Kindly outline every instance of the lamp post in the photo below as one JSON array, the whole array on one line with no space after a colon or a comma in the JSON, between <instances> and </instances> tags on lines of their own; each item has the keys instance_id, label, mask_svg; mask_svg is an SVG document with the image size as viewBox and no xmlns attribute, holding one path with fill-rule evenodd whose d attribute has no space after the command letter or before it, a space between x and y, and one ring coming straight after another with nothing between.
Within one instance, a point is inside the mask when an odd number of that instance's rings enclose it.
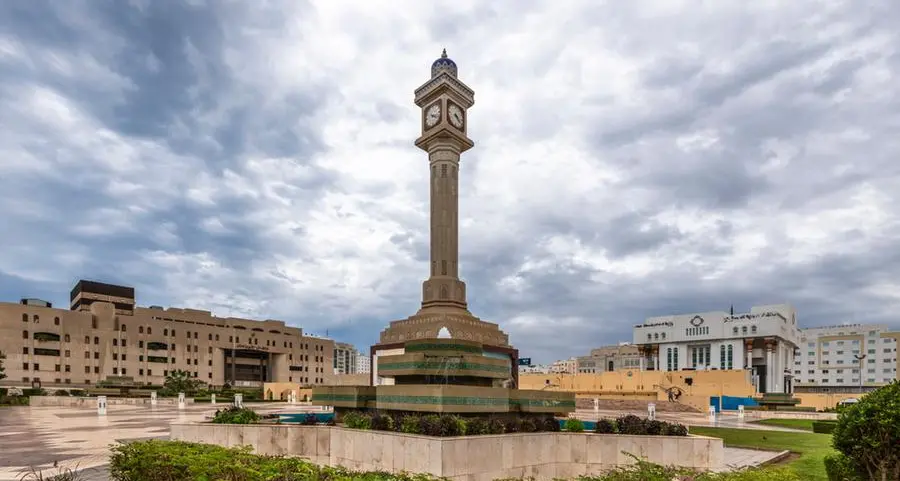
<instances>
[{"instance_id":1,"label":"lamp post","mask_svg":"<svg viewBox=\"0 0 900 481\"><path fill-rule=\"evenodd\" d=\"M868 356L865 354L854 354L854 358L858 361L859 365L859 392L862 393L863 381L863 360Z\"/></svg>"}]
</instances>

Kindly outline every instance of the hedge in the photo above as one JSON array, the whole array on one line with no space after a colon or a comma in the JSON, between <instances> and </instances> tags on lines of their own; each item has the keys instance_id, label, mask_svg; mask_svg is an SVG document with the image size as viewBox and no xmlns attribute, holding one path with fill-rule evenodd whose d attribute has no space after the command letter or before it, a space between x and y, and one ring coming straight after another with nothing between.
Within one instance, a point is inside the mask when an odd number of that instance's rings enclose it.
<instances>
[{"instance_id":1,"label":"hedge","mask_svg":"<svg viewBox=\"0 0 900 481\"><path fill-rule=\"evenodd\" d=\"M299 458L255 455L250 452L250 448L225 448L220 446L172 441L148 440L115 445L111 448L110 477L117 481L194 481L198 480L259 481L340 481L347 480L370 481L436 481L441 478L423 474L395 474L380 472L360 472L334 467L319 466ZM686 479L697 481L799 481L799 477L790 470L782 468L769 468L726 473L697 473L684 469L660 466L635 458L636 465L617 468L606 474L595 477L580 477L581 481L636 481Z\"/></svg>"},{"instance_id":2,"label":"hedge","mask_svg":"<svg viewBox=\"0 0 900 481\"><path fill-rule=\"evenodd\" d=\"M827 434L832 434L837 424L837 421L827 420L823 420L819 421L814 421L812 424L812 429L814 433Z\"/></svg>"}]
</instances>

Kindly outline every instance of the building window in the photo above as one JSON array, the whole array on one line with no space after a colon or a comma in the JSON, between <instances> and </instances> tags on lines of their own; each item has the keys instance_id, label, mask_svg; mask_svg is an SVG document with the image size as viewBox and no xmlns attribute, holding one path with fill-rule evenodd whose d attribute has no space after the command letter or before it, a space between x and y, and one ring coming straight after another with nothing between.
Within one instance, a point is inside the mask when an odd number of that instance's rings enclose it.
<instances>
[{"instance_id":1,"label":"building window","mask_svg":"<svg viewBox=\"0 0 900 481\"><path fill-rule=\"evenodd\" d=\"M731 370L732 368L733 370L733 346L729 344L728 346L727 344L727 353L726 357L727 361L727 369Z\"/></svg>"},{"instance_id":2,"label":"building window","mask_svg":"<svg viewBox=\"0 0 900 481\"><path fill-rule=\"evenodd\" d=\"M123 323L121 326L121 332L126 332L126 325Z\"/></svg>"},{"instance_id":3,"label":"building window","mask_svg":"<svg viewBox=\"0 0 900 481\"><path fill-rule=\"evenodd\" d=\"M755 325L751 326L751 333L757 333L757 327L758 326Z\"/></svg>"},{"instance_id":4,"label":"building window","mask_svg":"<svg viewBox=\"0 0 900 481\"><path fill-rule=\"evenodd\" d=\"M93 329L97 329L98 327L98 322L96 317L94 316L92 316L92 327Z\"/></svg>"},{"instance_id":5,"label":"building window","mask_svg":"<svg viewBox=\"0 0 900 481\"><path fill-rule=\"evenodd\" d=\"M23 347L23 355L25 355L29 354L29 348L27 347Z\"/></svg>"},{"instance_id":6,"label":"building window","mask_svg":"<svg viewBox=\"0 0 900 481\"><path fill-rule=\"evenodd\" d=\"M27 330L23 330L22 338L24 339L28 339L29 338L29 334Z\"/></svg>"},{"instance_id":7,"label":"building window","mask_svg":"<svg viewBox=\"0 0 900 481\"><path fill-rule=\"evenodd\" d=\"M139 369L139 375L142 376L144 375L144 369L140 368L142 369Z\"/></svg>"},{"instance_id":8,"label":"building window","mask_svg":"<svg viewBox=\"0 0 900 481\"><path fill-rule=\"evenodd\" d=\"M39 317L38 315L34 315L33 317L33 321L36 323L39 323Z\"/></svg>"},{"instance_id":9,"label":"building window","mask_svg":"<svg viewBox=\"0 0 900 481\"><path fill-rule=\"evenodd\" d=\"M219 341L219 336L217 333L215 336L215 340L218 341Z\"/></svg>"},{"instance_id":10,"label":"building window","mask_svg":"<svg viewBox=\"0 0 900 481\"><path fill-rule=\"evenodd\" d=\"M208 334L208 340L211 341L213 340L213 336L210 332L210 334Z\"/></svg>"},{"instance_id":11,"label":"building window","mask_svg":"<svg viewBox=\"0 0 900 481\"><path fill-rule=\"evenodd\" d=\"M94 359L99 359L99 352L94 352L93 355Z\"/></svg>"},{"instance_id":12,"label":"building window","mask_svg":"<svg viewBox=\"0 0 900 481\"><path fill-rule=\"evenodd\" d=\"M113 344L113 346L118 346L118 339L114 338L112 342Z\"/></svg>"},{"instance_id":13,"label":"building window","mask_svg":"<svg viewBox=\"0 0 900 481\"><path fill-rule=\"evenodd\" d=\"M148 335L152 334L152 329L151 327L147 327L147 333Z\"/></svg>"},{"instance_id":14,"label":"building window","mask_svg":"<svg viewBox=\"0 0 900 481\"><path fill-rule=\"evenodd\" d=\"M85 374L90 374L90 366L85 366L84 370L85 372Z\"/></svg>"},{"instance_id":15,"label":"building window","mask_svg":"<svg viewBox=\"0 0 900 481\"><path fill-rule=\"evenodd\" d=\"M94 337L93 341L95 345L98 345L99 343L99 339L98 337Z\"/></svg>"},{"instance_id":16,"label":"building window","mask_svg":"<svg viewBox=\"0 0 900 481\"><path fill-rule=\"evenodd\" d=\"M54 317L54 325L60 325L60 318L58 317Z\"/></svg>"},{"instance_id":17,"label":"building window","mask_svg":"<svg viewBox=\"0 0 900 481\"><path fill-rule=\"evenodd\" d=\"M22 321L24 322L28 322L28 315L26 314L22 314Z\"/></svg>"},{"instance_id":18,"label":"building window","mask_svg":"<svg viewBox=\"0 0 900 481\"><path fill-rule=\"evenodd\" d=\"M742 334L747 334L747 326L742 326L741 330L742 332Z\"/></svg>"}]
</instances>

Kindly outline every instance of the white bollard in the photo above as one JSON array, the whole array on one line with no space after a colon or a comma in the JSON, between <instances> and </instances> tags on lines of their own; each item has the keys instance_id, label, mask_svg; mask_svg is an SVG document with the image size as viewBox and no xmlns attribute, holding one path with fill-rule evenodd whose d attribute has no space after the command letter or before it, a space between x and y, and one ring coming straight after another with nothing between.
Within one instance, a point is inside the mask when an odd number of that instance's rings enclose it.
<instances>
[{"instance_id":1,"label":"white bollard","mask_svg":"<svg viewBox=\"0 0 900 481\"><path fill-rule=\"evenodd\" d=\"M290 391L289 394L289 404L294 405L296 402L296 397L294 391Z\"/></svg>"},{"instance_id":2,"label":"white bollard","mask_svg":"<svg viewBox=\"0 0 900 481\"><path fill-rule=\"evenodd\" d=\"M150 395L150 402L151 406L156 406L157 404L157 393L156 391L152 391Z\"/></svg>"},{"instance_id":3,"label":"white bollard","mask_svg":"<svg viewBox=\"0 0 900 481\"><path fill-rule=\"evenodd\" d=\"M599 413L599 398L597 398L595 397L593 401L594 401L594 411L595 415L598 415Z\"/></svg>"},{"instance_id":4,"label":"white bollard","mask_svg":"<svg viewBox=\"0 0 900 481\"><path fill-rule=\"evenodd\" d=\"M105 416L107 413L107 396L98 396L97 401L98 416Z\"/></svg>"},{"instance_id":5,"label":"white bollard","mask_svg":"<svg viewBox=\"0 0 900 481\"><path fill-rule=\"evenodd\" d=\"M183 393L179 393L178 396L178 409L185 409L185 394Z\"/></svg>"},{"instance_id":6,"label":"white bollard","mask_svg":"<svg viewBox=\"0 0 900 481\"><path fill-rule=\"evenodd\" d=\"M738 418L740 419L744 419L744 407L743 405L739 405L738 408Z\"/></svg>"},{"instance_id":7,"label":"white bollard","mask_svg":"<svg viewBox=\"0 0 900 481\"><path fill-rule=\"evenodd\" d=\"M211 394L211 398L210 399L211 405L215 405L216 403L216 396L215 394Z\"/></svg>"},{"instance_id":8,"label":"white bollard","mask_svg":"<svg viewBox=\"0 0 900 481\"><path fill-rule=\"evenodd\" d=\"M655 403L649 403L648 406L648 419L653 420L655 420L655 416L656 408Z\"/></svg>"},{"instance_id":9,"label":"white bollard","mask_svg":"<svg viewBox=\"0 0 900 481\"><path fill-rule=\"evenodd\" d=\"M236 394L238 393L234 394L234 398L233 405L238 408L242 408L243 407L242 398L242 394Z\"/></svg>"},{"instance_id":10,"label":"white bollard","mask_svg":"<svg viewBox=\"0 0 900 481\"><path fill-rule=\"evenodd\" d=\"M716 419L716 410L715 406L710 405L709 408L709 419L714 422Z\"/></svg>"}]
</instances>

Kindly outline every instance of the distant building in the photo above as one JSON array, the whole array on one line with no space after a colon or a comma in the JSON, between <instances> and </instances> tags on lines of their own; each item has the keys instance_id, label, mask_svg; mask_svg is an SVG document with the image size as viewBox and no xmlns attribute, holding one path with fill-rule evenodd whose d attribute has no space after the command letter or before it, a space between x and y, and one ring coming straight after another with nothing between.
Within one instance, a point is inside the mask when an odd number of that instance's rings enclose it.
<instances>
[{"instance_id":1,"label":"distant building","mask_svg":"<svg viewBox=\"0 0 900 481\"><path fill-rule=\"evenodd\" d=\"M626 342L617 345L605 346L597 348L591 350L590 355L576 358L576 369L579 374L589 374L607 372L612 372L621 369L640 369L641 365L641 354L638 347Z\"/></svg>"},{"instance_id":2,"label":"distant building","mask_svg":"<svg viewBox=\"0 0 900 481\"><path fill-rule=\"evenodd\" d=\"M334 374L357 374L357 365L359 354L356 348L352 345L347 343L337 342L334 348Z\"/></svg>"},{"instance_id":3,"label":"distant building","mask_svg":"<svg viewBox=\"0 0 900 481\"><path fill-rule=\"evenodd\" d=\"M357 358L357 373L362 374L367 374L371 373L371 358L367 355L360 353Z\"/></svg>"},{"instance_id":4,"label":"distant building","mask_svg":"<svg viewBox=\"0 0 900 481\"><path fill-rule=\"evenodd\" d=\"M168 373L177 370L185 371L198 380L213 386L229 385L260 388L267 382L288 382L321 386L331 374L334 341L304 334L302 329L285 325L282 321L218 317L205 310L136 306L134 288L82 280L70 291L70 309L53 308L49 302L27 298L17 303L0 303L0 351L7 355L4 364L7 376L0 385L27 386L38 383L46 387L84 387L111 380L139 385L162 385Z\"/></svg>"},{"instance_id":5,"label":"distant building","mask_svg":"<svg viewBox=\"0 0 900 481\"><path fill-rule=\"evenodd\" d=\"M536 365L524 366L519 366L519 373L530 373L534 374L536 373L543 374L547 374L551 372L551 366L544 364L540 364Z\"/></svg>"},{"instance_id":6,"label":"distant building","mask_svg":"<svg viewBox=\"0 0 900 481\"><path fill-rule=\"evenodd\" d=\"M753 382L759 393L792 393L794 383L794 355L801 342L795 311L790 305L753 306L749 313L737 314L722 311L654 317L634 326L633 343L639 346L642 369L671 371L692 370L721 370L746 369L751 371Z\"/></svg>"},{"instance_id":7,"label":"distant building","mask_svg":"<svg viewBox=\"0 0 900 481\"><path fill-rule=\"evenodd\" d=\"M823 391L835 387L872 387L882 385L897 379L900 368L900 360L897 353L897 345L900 338L900 330L891 330L885 325L846 324L834 326L801 329L799 347L794 351L793 374L798 386L807 392Z\"/></svg>"},{"instance_id":8,"label":"distant building","mask_svg":"<svg viewBox=\"0 0 900 481\"><path fill-rule=\"evenodd\" d=\"M549 372L553 373L562 374L575 374L576 372L577 362L575 357L564 360L560 360L553 362L549 368Z\"/></svg>"}]
</instances>

